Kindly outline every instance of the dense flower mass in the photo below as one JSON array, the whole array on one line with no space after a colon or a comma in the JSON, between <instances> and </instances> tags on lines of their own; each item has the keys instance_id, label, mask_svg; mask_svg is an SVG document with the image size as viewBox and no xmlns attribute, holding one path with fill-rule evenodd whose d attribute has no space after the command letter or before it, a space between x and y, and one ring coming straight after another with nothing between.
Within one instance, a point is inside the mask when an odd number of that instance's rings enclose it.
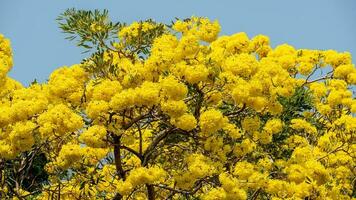
<instances>
[{"instance_id":1,"label":"dense flower mass","mask_svg":"<svg viewBox=\"0 0 356 200\"><path fill-rule=\"evenodd\" d=\"M137 22L121 27L112 46L105 46L104 51L86 59L80 64L57 69L51 74L47 83L35 83L26 87L6 76L12 66L12 54L9 40L0 35L0 169L1 173L0 194L1 199L22 199L30 197L34 199L199 199L207 200L270 199L352 199L356 197L356 117L356 101L354 96L356 80L356 71L349 53L326 50L297 49L287 44L271 48L268 36L260 35L250 38L245 32L219 37L220 24L207 18L193 17L189 19L175 21L171 26L159 24L151 21ZM35 191L26 183L20 181L36 154L42 154L46 162L43 167L49 178ZM18 178L10 180L7 165L12 162ZM92 25L96 33L99 27ZM106 30L101 26L99 33Z\"/></svg>"}]
</instances>

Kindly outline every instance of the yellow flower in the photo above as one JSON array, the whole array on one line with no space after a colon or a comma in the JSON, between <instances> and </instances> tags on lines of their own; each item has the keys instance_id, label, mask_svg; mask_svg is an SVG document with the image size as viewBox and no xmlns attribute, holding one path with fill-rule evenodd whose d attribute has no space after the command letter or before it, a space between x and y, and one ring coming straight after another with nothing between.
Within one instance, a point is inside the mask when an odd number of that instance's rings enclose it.
<instances>
[{"instance_id":1,"label":"yellow flower","mask_svg":"<svg viewBox=\"0 0 356 200\"><path fill-rule=\"evenodd\" d=\"M84 94L84 87L85 83L88 79L88 73L84 69L84 68L79 65L74 65L70 67L63 67L56 70L51 74L48 83L49 92L51 99L52 97L55 102L57 97L60 100L67 100L71 103L77 105L81 103L81 100Z\"/></svg>"},{"instance_id":2,"label":"yellow flower","mask_svg":"<svg viewBox=\"0 0 356 200\"><path fill-rule=\"evenodd\" d=\"M107 113L109 109L109 103L105 102L107 101L99 100L101 101L93 101L89 102L86 108L86 112L91 119L95 119Z\"/></svg>"},{"instance_id":3,"label":"yellow flower","mask_svg":"<svg viewBox=\"0 0 356 200\"><path fill-rule=\"evenodd\" d=\"M101 100L109 102L114 95L122 90L122 87L119 81L114 81L103 79L105 80L102 80L98 83L97 84L93 83L95 85L91 86L91 87L87 95L88 98L92 100L97 100L97 101Z\"/></svg>"},{"instance_id":4,"label":"yellow flower","mask_svg":"<svg viewBox=\"0 0 356 200\"><path fill-rule=\"evenodd\" d=\"M304 131L309 134L313 135L317 133L317 131L316 127L315 127L308 122L303 119L293 119L292 118L290 127L296 130L303 131Z\"/></svg>"},{"instance_id":5,"label":"yellow flower","mask_svg":"<svg viewBox=\"0 0 356 200\"><path fill-rule=\"evenodd\" d=\"M202 113L200 117L200 127L202 132L205 133L213 133L217 131L225 126L227 122L227 120L220 111L214 109L210 109Z\"/></svg>"},{"instance_id":6,"label":"yellow flower","mask_svg":"<svg viewBox=\"0 0 356 200\"><path fill-rule=\"evenodd\" d=\"M325 59L325 63L330 65L334 68L336 68L341 65L346 64L351 64L351 55L349 52L339 53L333 50L329 50L324 52Z\"/></svg>"},{"instance_id":7,"label":"yellow flower","mask_svg":"<svg viewBox=\"0 0 356 200\"><path fill-rule=\"evenodd\" d=\"M257 131L260 127L260 120L258 116L254 116L256 117L247 117L244 119L243 120L241 124L242 124L242 127L244 131L251 132Z\"/></svg>"},{"instance_id":8,"label":"yellow flower","mask_svg":"<svg viewBox=\"0 0 356 200\"><path fill-rule=\"evenodd\" d=\"M172 119L171 122L171 123L177 127L187 131L189 131L195 128L197 124L197 122L194 116L190 114L183 114L183 115L177 118Z\"/></svg>"},{"instance_id":9,"label":"yellow flower","mask_svg":"<svg viewBox=\"0 0 356 200\"><path fill-rule=\"evenodd\" d=\"M268 121L267 121L264 127L263 126L263 131L273 134L275 134L281 131L282 131L282 123L280 119L272 119Z\"/></svg>"},{"instance_id":10,"label":"yellow flower","mask_svg":"<svg viewBox=\"0 0 356 200\"><path fill-rule=\"evenodd\" d=\"M170 101L162 102L161 105L162 111L168 114L170 117L174 118L178 117L182 115L188 111L188 107L187 106L184 102L185 101L179 100L181 101Z\"/></svg>"},{"instance_id":11,"label":"yellow flower","mask_svg":"<svg viewBox=\"0 0 356 200\"><path fill-rule=\"evenodd\" d=\"M184 77L189 83L194 84L205 81L208 79L209 72L207 68L203 65L199 64L201 65L189 66L185 69L184 76L186 77Z\"/></svg>"},{"instance_id":12,"label":"yellow flower","mask_svg":"<svg viewBox=\"0 0 356 200\"><path fill-rule=\"evenodd\" d=\"M250 77L254 75L257 71L258 67L258 63L255 58L255 57L249 54L245 53L241 54L239 54L231 56L226 59L224 64L223 66L225 71L229 71L236 75L243 77Z\"/></svg>"},{"instance_id":13,"label":"yellow flower","mask_svg":"<svg viewBox=\"0 0 356 200\"><path fill-rule=\"evenodd\" d=\"M246 33L242 32L238 33L237 33L229 37L229 39L226 45L226 49L228 52L235 53L248 52L249 50L249 45L250 41Z\"/></svg>"},{"instance_id":14,"label":"yellow flower","mask_svg":"<svg viewBox=\"0 0 356 200\"><path fill-rule=\"evenodd\" d=\"M58 136L63 136L64 134L76 131L82 127L83 125L83 121L81 117L75 113L69 108L63 104L59 104L50 108L39 116L37 121L40 127L39 126L39 131L44 139L45 138L46 138Z\"/></svg>"},{"instance_id":15,"label":"yellow flower","mask_svg":"<svg viewBox=\"0 0 356 200\"><path fill-rule=\"evenodd\" d=\"M65 144L67 145L63 145L56 160L58 166L62 168L62 169L66 169L72 166L73 165L82 158L83 153L82 149L79 145L75 144Z\"/></svg>"},{"instance_id":16,"label":"yellow flower","mask_svg":"<svg viewBox=\"0 0 356 200\"><path fill-rule=\"evenodd\" d=\"M106 135L107 135L107 131L105 127L97 125L95 125L90 127L80 135L79 140L84 142L87 146L92 147L105 147L106 145L106 141L104 140L107 140Z\"/></svg>"}]
</instances>

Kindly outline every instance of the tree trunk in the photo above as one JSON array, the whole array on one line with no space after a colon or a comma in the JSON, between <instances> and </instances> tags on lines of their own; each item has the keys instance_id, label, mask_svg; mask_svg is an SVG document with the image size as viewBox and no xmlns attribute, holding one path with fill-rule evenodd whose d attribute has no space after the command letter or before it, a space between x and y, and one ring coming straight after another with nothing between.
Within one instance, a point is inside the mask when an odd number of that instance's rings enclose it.
<instances>
[{"instance_id":1,"label":"tree trunk","mask_svg":"<svg viewBox=\"0 0 356 200\"><path fill-rule=\"evenodd\" d=\"M125 180L125 173L122 166L121 155L120 148L121 142L120 139L122 138L115 135L113 135L114 145L114 156L116 169L120 179ZM114 196L113 200L120 200L124 197L120 194L118 193Z\"/></svg>"},{"instance_id":2,"label":"tree trunk","mask_svg":"<svg viewBox=\"0 0 356 200\"><path fill-rule=\"evenodd\" d=\"M147 190L147 192L148 200L155 200L155 195L154 186L150 184L146 184Z\"/></svg>"},{"instance_id":3,"label":"tree trunk","mask_svg":"<svg viewBox=\"0 0 356 200\"><path fill-rule=\"evenodd\" d=\"M121 158L121 154L120 149L121 142L120 140L121 138L117 136L114 136L114 153L115 163L116 169L119 175L122 180L125 180L125 173L123 169Z\"/></svg>"}]
</instances>

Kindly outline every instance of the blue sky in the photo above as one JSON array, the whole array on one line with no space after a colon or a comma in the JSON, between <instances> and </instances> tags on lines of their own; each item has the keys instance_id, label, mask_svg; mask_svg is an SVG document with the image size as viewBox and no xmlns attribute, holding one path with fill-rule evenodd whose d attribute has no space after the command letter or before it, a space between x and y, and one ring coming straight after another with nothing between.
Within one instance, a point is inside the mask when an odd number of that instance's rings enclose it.
<instances>
[{"instance_id":1,"label":"blue sky","mask_svg":"<svg viewBox=\"0 0 356 200\"><path fill-rule=\"evenodd\" d=\"M112 20L125 22L129 23L133 21L151 18L161 22L169 22L176 17L181 18L194 16L203 16L219 20L222 27L221 35L239 32L245 32L251 37L258 34L264 34L269 36L273 46L284 43L288 43L298 48L325 49L335 49L339 51L350 51L355 58L356 54L356 0L300 0L296 1L278 0L249 0L244 1L222 0L218 1L208 0L149 0L134 1L122 0L50 0L0 0L0 32L11 39L14 53L14 60L15 64L10 76L26 85L36 78L40 81L45 81L51 72L61 66L78 63L86 56L81 54L82 50L73 43L64 39L64 35L60 31L55 20L58 15L68 8L87 9L108 9Z\"/></svg>"}]
</instances>

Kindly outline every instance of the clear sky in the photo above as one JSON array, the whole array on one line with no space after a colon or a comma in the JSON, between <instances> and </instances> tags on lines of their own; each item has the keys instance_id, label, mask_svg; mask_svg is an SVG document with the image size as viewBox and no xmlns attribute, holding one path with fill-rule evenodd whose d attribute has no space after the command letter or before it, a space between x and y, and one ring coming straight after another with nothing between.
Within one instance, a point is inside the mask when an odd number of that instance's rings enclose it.
<instances>
[{"instance_id":1,"label":"clear sky","mask_svg":"<svg viewBox=\"0 0 356 200\"><path fill-rule=\"evenodd\" d=\"M169 22L176 17L183 18L193 16L203 16L219 20L222 27L222 34L231 34L237 32L245 32L251 37L258 34L264 34L269 36L273 46L284 43L288 43L298 48L325 49L334 49L340 51L349 51L356 58L356 0L247 0L243 1L237 0L222 0L218 1L208 0L181 0L177 1L169 0L73 0L0 0L0 32L11 39L14 53L14 68L9 75L26 85L36 78L40 81L45 81L50 73L57 67L78 63L86 56L81 53L82 49L75 46L74 42L70 42L64 39L64 35L60 31L55 20L58 15L68 8L87 9L108 9L112 20L125 22L129 23L136 20L151 18L161 22Z\"/></svg>"}]
</instances>

